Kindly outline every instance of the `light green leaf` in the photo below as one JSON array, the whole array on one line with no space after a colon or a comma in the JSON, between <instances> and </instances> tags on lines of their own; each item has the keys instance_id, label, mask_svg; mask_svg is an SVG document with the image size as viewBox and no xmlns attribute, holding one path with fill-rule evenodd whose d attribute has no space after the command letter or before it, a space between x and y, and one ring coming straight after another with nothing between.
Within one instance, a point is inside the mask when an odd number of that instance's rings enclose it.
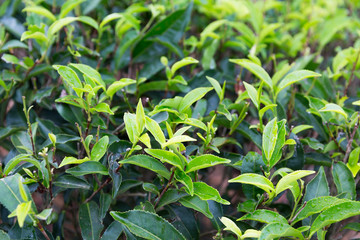
<instances>
[{"instance_id":1,"label":"light green leaf","mask_svg":"<svg viewBox=\"0 0 360 240\"><path fill-rule=\"evenodd\" d=\"M116 20L114 19L118 19L122 17L123 17L123 15L119 13L113 13L108 15L102 20L102 22L100 24L100 29L103 29L104 26L111 21Z\"/></svg>"},{"instance_id":2,"label":"light green leaf","mask_svg":"<svg viewBox=\"0 0 360 240\"><path fill-rule=\"evenodd\" d=\"M38 40L41 44L41 42L46 43L48 42L48 38L46 37L44 33L40 32L36 32L32 33L28 31L24 32L21 36L21 41L23 41L27 39L33 39Z\"/></svg>"},{"instance_id":3,"label":"light green leaf","mask_svg":"<svg viewBox=\"0 0 360 240\"><path fill-rule=\"evenodd\" d=\"M3 172L4 175L8 175L11 171L13 169L20 163L23 162L28 162L32 164L38 168L39 170L41 169L40 162L32 157L30 154L19 154L13 158L6 164L4 169Z\"/></svg>"},{"instance_id":4,"label":"light green leaf","mask_svg":"<svg viewBox=\"0 0 360 240\"><path fill-rule=\"evenodd\" d=\"M352 202L346 202L338 204L327 209L318 215L316 219L314 221L311 227L309 237L310 237L316 232L320 229L333 223L338 222L339 222L350 217L360 215L360 202L356 202L350 201Z\"/></svg>"},{"instance_id":5,"label":"light green leaf","mask_svg":"<svg viewBox=\"0 0 360 240\"><path fill-rule=\"evenodd\" d=\"M176 74L175 73L178 69L191 64L195 64L199 62L199 61L191 57L187 57L179 61L172 65L171 70L172 75Z\"/></svg>"},{"instance_id":6,"label":"light green leaf","mask_svg":"<svg viewBox=\"0 0 360 240\"><path fill-rule=\"evenodd\" d=\"M307 78L318 77L319 77L322 75L315 72L307 70L298 70L293 72L292 72L285 76L278 85L276 91L276 95L280 92L285 88L295 83Z\"/></svg>"},{"instance_id":7,"label":"light green leaf","mask_svg":"<svg viewBox=\"0 0 360 240\"><path fill-rule=\"evenodd\" d=\"M82 159L78 159L74 157L65 157L62 161L60 165L59 164L59 168L60 168L67 165L74 164L80 164L84 162L88 161L90 160L86 157Z\"/></svg>"},{"instance_id":8,"label":"light green leaf","mask_svg":"<svg viewBox=\"0 0 360 240\"><path fill-rule=\"evenodd\" d=\"M4 62L11 64L16 65L20 63L20 61L16 56L9 54L3 54L1 58Z\"/></svg>"},{"instance_id":9,"label":"light green leaf","mask_svg":"<svg viewBox=\"0 0 360 240\"><path fill-rule=\"evenodd\" d=\"M271 223L266 226L262 229L261 234L259 238L259 240L270 240L282 237L295 237L301 240L305 239L304 238L301 232L295 229L289 225L284 223Z\"/></svg>"},{"instance_id":10,"label":"light green leaf","mask_svg":"<svg viewBox=\"0 0 360 240\"><path fill-rule=\"evenodd\" d=\"M158 159L162 162L165 162L177 167L177 168L182 169L184 169L184 162L174 153L169 151L158 149L151 149L147 148L149 149L145 149L145 152L154 157Z\"/></svg>"},{"instance_id":11,"label":"light green leaf","mask_svg":"<svg viewBox=\"0 0 360 240\"><path fill-rule=\"evenodd\" d=\"M94 174L109 175L108 170L105 166L98 162L94 161L88 161L72 168L66 170L66 172L75 176L81 176L89 174Z\"/></svg>"},{"instance_id":12,"label":"light green leaf","mask_svg":"<svg viewBox=\"0 0 360 240\"><path fill-rule=\"evenodd\" d=\"M297 126L292 129L292 133L297 134L300 132L308 129L312 129L314 127L310 125L300 125L298 126Z\"/></svg>"},{"instance_id":13,"label":"light green leaf","mask_svg":"<svg viewBox=\"0 0 360 240\"><path fill-rule=\"evenodd\" d=\"M277 107L277 104L267 104L267 105L260 109L259 113L259 117L260 117L262 118L266 112L267 111L276 107Z\"/></svg>"},{"instance_id":14,"label":"light green leaf","mask_svg":"<svg viewBox=\"0 0 360 240\"><path fill-rule=\"evenodd\" d=\"M94 145L91 151L91 160L94 161L98 161L103 157L107 150L107 147L109 142L109 138L108 136L104 136Z\"/></svg>"},{"instance_id":15,"label":"light green leaf","mask_svg":"<svg viewBox=\"0 0 360 240\"><path fill-rule=\"evenodd\" d=\"M76 17L67 17L65 18L64 18L57 20L49 27L47 36L50 38L52 37L65 26L79 19Z\"/></svg>"},{"instance_id":16,"label":"light green leaf","mask_svg":"<svg viewBox=\"0 0 360 240\"><path fill-rule=\"evenodd\" d=\"M174 239L185 240L185 237L172 225L167 221L161 217L154 213L138 210L132 210L125 212L119 212L111 211L110 214L116 221L118 221L124 225L135 235L142 238L153 240Z\"/></svg>"},{"instance_id":17,"label":"light green leaf","mask_svg":"<svg viewBox=\"0 0 360 240\"><path fill-rule=\"evenodd\" d=\"M148 117L146 117L145 125L147 130L151 132L151 133L154 137L158 143L163 144L164 144L166 140L165 139L164 133L163 133L161 128L158 123L154 120Z\"/></svg>"},{"instance_id":18,"label":"light green leaf","mask_svg":"<svg viewBox=\"0 0 360 240\"><path fill-rule=\"evenodd\" d=\"M253 238L258 239L260 237L261 233L262 232L257 230L251 229L249 229L245 231L241 239L249 238Z\"/></svg>"},{"instance_id":19,"label":"light green leaf","mask_svg":"<svg viewBox=\"0 0 360 240\"><path fill-rule=\"evenodd\" d=\"M180 102L178 106L179 113L180 112L185 112L191 105L205 96L205 94L213 89L212 87L202 87L194 89L193 90L186 94Z\"/></svg>"},{"instance_id":20,"label":"light green leaf","mask_svg":"<svg viewBox=\"0 0 360 240\"><path fill-rule=\"evenodd\" d=\"M318 111L321 112L332 112L340 114L341 114L346 120L348 116L347 113L338 105L333 103L329 103L325 105L326 106L322 108Z\"/></svg>"},{"instance_id":21,"label":"light green leaf","mask_svg":"<svg viewBox=\"0 0 360 240\"><path fill-rule=\"evenodd\" d=\"M289 188L291 188L291 184L304 177L315 173L315 171L303 170L299 170L288 174L280 179L276 186L276 195L277 195L282 192Z\"/></svg>"},{"instance_id":22,"label":"light green leaf","mask_svg":"<svg viewBox=\"0 0 360 240\"><path fill-rule=\"evenodd\" d=\"M181 183L186 187L188 193L192 196L194 195L194 184L190 176L189 176L181 169L176 169L175 174L175 179Z\"/></svg>"},{"instance_id":23,"label":"light green leaf","mask_svg":"<svg viewBox=\"0 0 360 240\"><path fill-rule=\"evenodd\" d=\"M222 100L222 89L218 81L215 79L211 77L206 76L207 80L210 82L217 94L220 100L221 103Z\"/></svg>"},{"instance_id":24,"label":"light green leaf","mask_svg":"<svg viewBox=\"0 0 360 240\"><path fill-rule=\"evenodd\" d=\"M114 82L110 85L106 91L106 94L112 99L113 96L116 92L129 85L137 83L136 82L136 81L132 79L128 78L123 78L119 80Z\"/></svg>"},{"instance_id":25,"label":"light green leaf","mask_svg":"<svg viewBox=\"0 0 360 240\"><path fill-rule=\"evenodd\" d=\"M57 65L53 65L53 68L58 71L59 74L65 82L69 84L72 87L81 88L83 87L82 84L75 71L70 68L66 66Z\"/></svg>"},{"instance_id":26,"label":"light green leaf","mask_svg":"<svg viewBox=\"0 0 360 240\"><path fill-rule=\"evenodd\" d=\"M164 148L173 144L185 142L191 141L195 141L197 140L186 135L182 135L180 136L175 136L168 140L166 143L162 144L161 143L162 148Z\"/></svg>"},{"instance_id":27,"label":"light green leaf","mask_svg":"<svg viewBox=\"0 0 360 240\"><path fill-rule=\"evenodd\" d=\"M24 225L25 220L28 215L31 211L32 202L30 201L26 202L24 202L18 205L16 209L16 214L19 226L22 228Z\"/></svg>"},{"instance_id":28,"label":"light green leaf","mask_svg":"<svg viewBox=\"0 0 360 240\"><path fill-rule=\"evenodd\" d=\"M96 29L97 31L98 27L98 23L92 18L87 16L79 16L78 19L78 21L82 22Z\"/></svg>"},{"instance_id":29,"label":"light green leaf","mask_svg":"<svg viewBox=\"0 0 360 240\"><path fill-rule=\"evenodd\" d=\"M272 192L276 192L275 191L274 187L271 181L263 176L258 174L248 173L244 174L243 174L235 178L229 180L230 183L236 182L244 184L248 184L253 185L264 190L265 191L270 195L274 195L273 194Z\"/></svg>"},{"instance_id":30,"label":"light green leaf","mask_svg":"<svg viewBox=\"0 0 360 240\"><path fill-rule=\"evenodd\" d=\"M360 169L360 163L357 161L359 161L360 151L360 147L358 147L351 151L351 152L349 156L348 163L347 162L347 167L349 168L352 173L354 178L355 178L357 174Z\"/></svg>"},{"instance_id":31,"label":"light green leaf","mask_svg":"<svg viewBox=\"0 0 360 240\"><path fill-rule=\"evenodd\" d=\"M136 114L126 113L125 112L124 117L125 128L130 141L134 144L138 141L138 138L140 134L136 126Z\"/></svg>"},{"instance_id":32,"label":"light green leaf","mask_svg":"<svg viewBox=\"0 0 360 240\"><path fill-rule=\"evenodd\" d=\"M114 113L110 108L110 106L106 103L103 102L96 105L96 106L90 109L91 111L102 112L107 113L111 115L114 115Z\"/></svg>"},{"instance_id":33,"label":"light green leaf","mask_svg":"<svg viewBox=\"0 0 360 240\"><path fill-rule=\"evenodd\" d=\"M67 14L77 6L86 0L67 0L61 7L60 13L59 15L59 19L60 19L64 18Z\"/></svg>"},{"instance_id":34,"label":"light green leaf","mask_svg":"<svg viewBox=\"0 0 360 240\"><path fill-rule=\"evenodd\" d=\"M247 59L230 59L229 61L233 63L237 64L245 68L251 72L255 75L262 81L271 89L273 88L271 79L267 72L260 66Z\"/></svg>"},{"instance_id":35,"label":"light green leaf","mask_svg":"<svg viewBox=\"0 0 360 240\"><path fill-rule=\"evenodd\" d=\"M51 20L52 21L56 21L56 17L48 10L47 9L40 6L30 6L25 8L21 11L26 12L30 12L35 13L39 15L43 16Z\"/></svg>"},{"instance_id":36,"label":"light green leaf","mask_svg":"<svg viewBox=\"0 0 360 240\"><path fill-rule=\"evenodd\" d=\"M238 238L240 239L242 235L242 233L238 226L230 219L226 217L221 217L220 220L225 226L224 230L230 231L237 235Z\"/></svg>"},{"instance_id":37,"label":"light green leaf","mask_svg":"<svg viewBox=\"0 0 360 240\"><path fill-rule=\"evenodd\" d=\"M260 222L265 223L276 223L274 222L280 223L287 224L287 221L283 216L276 212L264 209L258 209L251 213L249 213L245 215L238 219L236 220L238 221L251 220Z\"/></svg>"},{"instance_id":38,"label":"light green leaf","mask_svg":"<svg viewBox=\"0 0 360 240\"><path fill-rule=\"evenodd\" d=\"M81 72L89 78L93 80L98 84L101 85L105 92L106 85L102 79L100 73L91 67L87 65L81 64L79 64L71 63L70 66L75 68Z\"/></svg>"},{"instance_id":39,"label":"light green leaf","mask_svg":"<svg viewBox=\"0 0 360 240\"><path fill-rule=\"evenodd\" d=\"M267 123L267 124L264 129L263 135L263 139L262 143L263 151L267 160L270 161L271 158L275 149L275 147L277 140L278 135L277 133L278 131L277 118L274 118L274 119Z\"/></svg>"},{"instance_id":40,"label":"light green leaf","mask_svg":"<svg viewBox=\"0 0 360 240\"><path fill-rule=\"evenodd\" d=\"M247 92L250 98L254 104L257 109L259 106L259 104L257 100L257 96L258 94L256 89L251 85L245 82L243 82Z\"/></svg>"},{"instance_id":41,"label":"light green leaf","mask_svg":"<svg viewBox=\"0 0 360 240\"><path fill-rule=\"evenodd\" d=\"M13 212L17 210L18 205L22 203L22 199L19 188L19 182L23 182L23 180L24 180L20 174L16 173L15 175L10 176L0 179L0 202L9 212ZM24 185L25 192L27 196L28 199L31 199L30 191L26 185Z\"/></svg>"},{"instance_id":42,"label":"light green leaf","mask_svg":"<svg viewBox=\"0 0 360 240\"><path fill-rule=\"evenodd\" d=\"M203 200L212 200L220 203L226 205L230 205L230 202L222 198L221 197L218 191L214 188L210 186L203 182L194 182L194 194L201 198Z\"/></svg>"},{"instance_id":43,"label":"light green leaf","mask_svg":"<svg viewBox=\"0 0 360 240\"><path fill-rule=\"evenodd\" d=\"M140 136L139 140L144 144L145 144L146 147L151 148L151 140L148 134L149 133L145 133L141 136Z\"/></svg>"},{"instance_id":44,"label":"light green leaf","mask_svg":"<svg viewBox=\"0 0 360 240\"><path fill-rule=\"evenodd\" d=\"M140 98L136 109L136 119L137 129L138 129L140 134L142 133L145 127L145 114L144 109L142 105L141 99Z\"/></svg>"},{"instance_id":45,"label":"light green leaf","mask_svg":"<svg viewBox=\"0 0 360 240\"><path fill-rule=\"evenodd\" d=\"M230 163L231 161L227 159L218 157L210 154L206 154L196 157L189 162L186 168L186 173L192 172L197 170L214 166L219 164L223 164Z\"/></svg>"},{"instance_id":46,"label":"light green leaf","mask_svg":"<svg viewBox=\"0 0 360 240\"><path fill-rule=\"evenodd\" d=\"M157 173L167 179L171 178L170 177L170 173L167 169L161 162L156 159L146 155L139 154L137 155L131 156L130 158L120 161L119 164L131 164L145 168Z\"/></svg>"},{"instance_id":47,"label":"light green leaf","mask_svg":"<svg viewBox=\"0 0 360 240\"><path fill-rule=\"evenodd\" d=\"M36 218L40 220L46 221L48 219L52 212L52 210L50 207L49 209L45 209L40 213L36 215Z\"/></svg>"}]
</instances>

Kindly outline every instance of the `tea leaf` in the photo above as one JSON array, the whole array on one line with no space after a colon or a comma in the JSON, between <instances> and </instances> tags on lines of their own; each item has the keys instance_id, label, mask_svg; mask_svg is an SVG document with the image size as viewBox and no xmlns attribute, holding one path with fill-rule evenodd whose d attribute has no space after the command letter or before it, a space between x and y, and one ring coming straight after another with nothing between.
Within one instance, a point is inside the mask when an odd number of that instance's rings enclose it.
<instances>
[{"instance_id":1,"label":"tea leaf","mask_svg":"<svg viewBox=\"0 0 360 240\"><path fill-rule=\"evenodd\" d=\"M352 202L346 202L342 203L332 206L321 213L320 213L314 221L312 225L310 230L309 237L310 237L316 232L320 229L324 227L333 223L338 222L350 217L355 216L360 214L360 202L354 202L350 201Z\"/></svg>"},{"instance_id":2,"label":"tea leaf","mask_svg":"<svg viewBox=\"0 0 360 240\"><path fill-rule=\"evenodd\" d=\"M230 163L230 160L222 158L213 155L207 154L206 154L196 157L190 161L186 167L186 173L192 172L196 170L197 170L214 166L220 164Z\"/></svg>"},{"instance_id":3,"label":"tea leaf","mask_svg":"<svg viewBox=\"0 0 360 240\"><path fill-rule=\"evenodd\" d=\"M139 154L137 155L131 156L130 158L120 161L119 164L131 164L139 166L150 170L151 171L155 172L164 177L167 179L171 178L170 177L170 173L164 166L161 162L156 159L146 155Z\"/></svg>"},{"instance_id":4,"label":"tea leaf","mask_svg":"<svg viewBox=\"0 0 360 240\"><path fill-rule=\"evenodd\" d=\"M144 211L138 210L131 210L126 212L116 212L114 211L110 212L111 216L117 221L118 221L124 225L134 234L139 237L153 240L170 239L181 239L185 240L184 236L172 225L167 221L161 217L156 214Z\"/></svg>"}]
</instances>

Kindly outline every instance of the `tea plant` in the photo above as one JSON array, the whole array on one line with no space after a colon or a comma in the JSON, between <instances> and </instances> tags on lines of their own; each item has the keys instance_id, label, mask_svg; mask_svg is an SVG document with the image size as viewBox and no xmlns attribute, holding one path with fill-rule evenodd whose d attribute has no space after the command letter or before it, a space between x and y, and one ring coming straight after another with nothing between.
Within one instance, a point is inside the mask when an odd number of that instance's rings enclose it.
<instances>
[{"instance_id":1,"label":"tea plant","mask_svg":"<svg viewBox=\"0 0 360 240\"><path fill-rule=\"evenodd\" d=\"M360 62L358 1L319 1L235 0L120 1L58 0L54 1L6 0L0 4L0 52L1 56L0 93L0 239L293 239L347 239L359 237L360 228L359 173L360 169L359 110L360 101L358 87Z\"/></svg>"}]
</instances>

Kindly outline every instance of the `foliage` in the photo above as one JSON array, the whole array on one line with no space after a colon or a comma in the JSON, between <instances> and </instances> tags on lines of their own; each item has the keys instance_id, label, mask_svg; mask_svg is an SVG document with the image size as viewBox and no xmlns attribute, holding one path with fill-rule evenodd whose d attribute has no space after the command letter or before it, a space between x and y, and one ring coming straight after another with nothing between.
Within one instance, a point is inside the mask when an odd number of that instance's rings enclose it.
<instances>
[{"instance_id":1,"label":"foliage","mask_svg":"<svg viewBox=\"0 0 360 240\"><path fill-rule=\"evenodd\" d=\"M0 225L0 239L276 239L289 237L293 239L338 239L359 230L360 202L359 180L360 162L359 117L360 92L357 86L360 78L359 1L353 0L314 1L242 0L184 0L134 1L76 0L33 1L4 0L0 6L0 161L0 210L2 218Z\"/></svg>"}]
</instances>

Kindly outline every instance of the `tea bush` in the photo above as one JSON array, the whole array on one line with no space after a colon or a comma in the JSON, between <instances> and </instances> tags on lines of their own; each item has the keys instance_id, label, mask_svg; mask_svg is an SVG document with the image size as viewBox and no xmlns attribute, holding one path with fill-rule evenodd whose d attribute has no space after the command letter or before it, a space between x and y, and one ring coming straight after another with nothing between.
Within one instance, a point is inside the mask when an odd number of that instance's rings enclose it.
<instances>
[{"instance_id":1,"label":"tea bush","mask_svg":"<svg viewBox=\"0 0 360 240\"><path fill-rule=\"evenodd\" d=\"M1 239L283 239L352 239L360 229L359 173L360 167L359 111L360 2L356 0L298 0L290 1L268 0L196 0L122 1L88 0L3 0L0 7L0 158L1 162L0 183Z\"/></svg>"}]
</instances>

